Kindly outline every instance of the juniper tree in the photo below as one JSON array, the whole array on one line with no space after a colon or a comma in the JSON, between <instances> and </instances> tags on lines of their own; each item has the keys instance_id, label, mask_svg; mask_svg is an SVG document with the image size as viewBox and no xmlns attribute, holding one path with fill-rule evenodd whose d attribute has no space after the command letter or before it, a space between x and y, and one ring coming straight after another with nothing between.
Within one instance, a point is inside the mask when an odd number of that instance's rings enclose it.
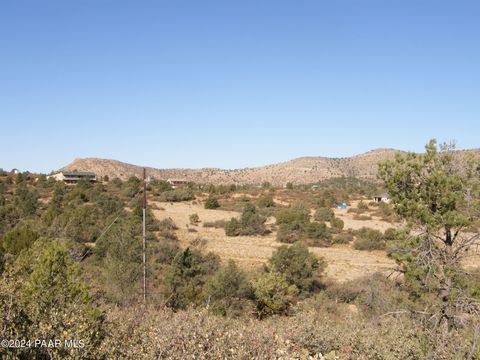
<instances>
[{"instance_id":1,"label":"juniper tree","mask_svg":"<svg viewBox=\"0 0 480 360\"><path fill-rule=\"evenodd\" d=\"M379 178L384 181L392 200L395 212L402 218L413 226L413 236L403 238L393 252L393 256L399 264L407 283L418 296L433 295L436 301L429 301L428 318L437 351L448 341L448 332L479 312L479 301L473 297L469 285L469 275L463 265L465 258L472 255L472 247L479 239L478 232L473 233L468 231L469 225L480 217L480 163L473 158L466 158L453 152L455 146L445 144L438 146L435 140L431 140L426 146L426 152L422 154L409 153L405 155L397 154L394 160L385 161L379 165Z\"/></svg>"}]
</instances>

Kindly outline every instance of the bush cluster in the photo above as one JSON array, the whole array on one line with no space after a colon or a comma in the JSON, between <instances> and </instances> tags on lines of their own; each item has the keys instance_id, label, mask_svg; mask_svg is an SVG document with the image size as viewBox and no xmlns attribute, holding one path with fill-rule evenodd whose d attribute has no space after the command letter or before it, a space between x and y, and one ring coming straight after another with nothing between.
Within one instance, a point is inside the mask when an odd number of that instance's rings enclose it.
<instances>
[{"instance_id":1,"label":"bush cluster","mask_svg":"<svg viewBox=\"0 0 480 360\"><path fill-rule=\"evenodd\" d=\"M225 233L227 236L254 235L264 235L268 233L268 231L265 226L266 218L259 213L257 208L252 203L246 203L240 219L233 218L225 224Z\"/></svg>"},{"instance_id":2,"label":"bush cluster","mask_svg":"<svg viewBox=\"0 0 480 360\"><path fill-rule=\"evenodd\" d=\"M353 244L354 248L358 250L382 250L386 248L386 243L383 235L380 231L365 227L355 231L356 239Z\"/></svg>"}]
</instances>

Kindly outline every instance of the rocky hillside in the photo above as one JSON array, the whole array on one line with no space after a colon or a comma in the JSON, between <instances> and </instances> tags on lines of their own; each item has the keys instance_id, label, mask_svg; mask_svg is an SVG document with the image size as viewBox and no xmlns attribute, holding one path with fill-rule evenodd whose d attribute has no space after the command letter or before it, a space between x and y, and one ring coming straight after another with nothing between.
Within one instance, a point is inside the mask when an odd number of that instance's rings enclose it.
<instances>
[{"instance_id":1,"label":"rocky hillside","mask_svg":"<svg viewBox=\"0 0 480 360\"><path fill-rule=\"evenodd\" d=\"M157 179L184 179L190 181L202 183L225 184L235 183L240 184L260 184L267 181L275 185L283 185L289 181L296 184L311 183L336 177L355 177L368 180L375 180L378 162L386 159L393 158L398 151L393 149L378 149L360 155L344 158L306 157L299 158L285 162L261 167L230 170L226 170L214 168L192 169L163 169L147 168L147 174ZM99 176L107 175L111 178L117 177L125 179L133 175L141 177L143 167L112 160L93 158L75 159L71 164L59 169L66 171L93 171ZM459 155L465 152L460 150ZM473 151L478 155L478 151Z\"/></svg>"}]
</instances>

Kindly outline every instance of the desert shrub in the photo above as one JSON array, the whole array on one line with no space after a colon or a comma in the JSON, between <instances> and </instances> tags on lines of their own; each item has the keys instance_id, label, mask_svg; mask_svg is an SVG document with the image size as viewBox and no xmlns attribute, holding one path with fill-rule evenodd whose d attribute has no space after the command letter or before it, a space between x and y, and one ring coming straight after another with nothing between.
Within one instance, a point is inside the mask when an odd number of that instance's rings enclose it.
<instances>
[{"instance_id":1,"label":"desert shrub","mask_svg":"<svg viewBox=\"0 0 480 360\"><path fill-rule=\"evenodd\" d=\"M157 195L167 191L171 191L172 189L172 187L170 183L164 180L157 180L159 181L155 181L152 186L154 191L154 194Z\"/></svg>"},{"instance_id":2,"label":"desert shrub","mask_svg":"<svg viewBox=\"0 0 480 360\"><path fill-rule=\"evenodd\" d=\"M293 190L294 187L292 182L287 182L285 187L287 188L285 189L292 190Z\"/></svg>"},{"instance_id":3,"label":"desert shrub","mask_svg":"<svg viewBox=\"0 0 480 360\"><path fill-rule=\"evenodd\" d=\"M327 296L336 301L347 303L355 303L362 311L364 315L372 316L376 316L401 309L414 309L414 305L409 298L409 294L397 283L388 278L383 274L376 273L342 283L335 283L327 287L326 292Z\"/></svg>"},{"instance_id":4,"label":"desert shrub","mask_svg":"<svg viewBox=\"0 0 480 360\"><path fill-rule=\"evenodd\" d=\"M174 221L170 218L166 218L159 221L159 226L158 224L159 230L160 232L167 231L174 231L178 229L178 228Z\"/></svg>"},{"instance_id":5,"label":"desert shrub","mask_svg":"<svg viewBox=\"0 0 480 360\"><path fill-rule=\"evenodd\" d=\"M210 253L205 256L198 251L188 248L177 254L173 260L171 265L167 270L165 276L164 290L167 301L166 305L174 309L184 309L190 304L197 304L201 298L201 292L208 275L212 274L219 268L219 259L217 255Z\"/></svg>"},{"instance_id":6,"label":"desert shrub","mask_svg":"<svg viewBox=\"0 0 480 360\"><path fill-rule=\"evenodd\" d=\"M226 222L224 226L225 226L225 234L228 236L239 236L241 231L241 226L240 221L236 218L232 218L231 220Z\"/></svg>"},{"instance_id":7,"label":"desert shrub","mask_svg":"<svg viewBox=\"0 0 480 360\"><path fill-rule=\"evenodd\" d=\"M164 238L172 240L177 240L177 235L176 237L175 230L179 229L178 228L177 226L171 218L167 218L160 220L158 223L158 227L159 235Z\"/></svg>"},{"instance_id":8,"label":"desert shrub","mask_svg":"<svg viewBox=\"0 0 480 360\"><path fill-rule=\"evenodd\" d=\"M330 224L332 228L338 231L339 231L343 230L344 226L344 221L338 218L334 218L330 220Z\"/></svg>"},{"instance_id":9,"label":"desert shrub","mask_svg":"<svg viewBox=\"0 0 480 360\"><path fill-rule=\"evenodd\" d=\"M103 257L102 262L102 271L104 287L108 299L116 303L124 306L132 303L139 297L141 286L131 286L137 284L142 274L142 244L138 235L138 231L133 223L126 223L112 228L107 236L102 237L95 249L97 250L97 257Z\"/></svg>"},{"instance_id":10,"label":"desert shrub","mask_svg":"<svg viewBox=\"0 0 480 360\"><path fill-rule=\"evenodd\" d=\"M271 195L264 195L258 199L257 204L260 208L265 208L274 207L275 205L273 198Z\"/></svg>"},{"instance_id":11,"label":"desert shrub","mask_svg":"<svg viewBox=\"0 0 480 360\"><path fill-rule=\"evenodd\" d=\"M272 186L270 182L266 181L262 183L262 188L265 189L270 189Z\"/></svg>"},{"instance_id":12,"label":"desert shrub","mask_svg":"<svg viewBox=\"0 0 480 360\"><path fill-rule=\"evenodd\" d=\"M190 215L189 216L189 220L190 224L195 225L197 225L200 221L199 215L195 213Z\"/></svg>"},{"instance_id":13,"label":"desert shrub","mask_svg":"<svg viewBox=\"0 0 480 360\"><path fill-rule=\"evenodd\" d=\"M366 203L362 200L357 204L357 209L362 210L369 210L368 204Z\"/></svg>"},{"instance_id":14,"label":"desert shrub","mask_svg":"<svg viewBox=\"0 0 480 360\"><path fill-rule=\"evenodd\" d=\"M149 245L148 250L155 263L162 264L166 264L170 265L175 257L179 253L180 249L177 239L164 238L160 238L155 246Z\"/></svg>"},{"instance_id":15,"label":"desert shrub","mask_svg":"<svg viewBox=\"0 0 480 360\"><path fill-rule=\"evenodd\" d=\"M136 196L139 192L140 190L141 180L135 176L131 176L125 183L123 183L122 195L128 198L132 198Z\"/></svg>"},{"instance_id":16,"label":"desert shrub","mask_svg":"<svg viewBox=\"0 0 480 360\"><path fill-rule=\"evenodd\" d=\"M215 221L208 222L204 221L203 223L203 227L210 228L208 227L215 228L225 228L227 221L225 220L217 220Z\"/></svg>"},{"instance_id":17,"label":"desert shrub","mask_svg":"<svg viewBox=\"0 0 480 360\"><path fill-rule=\"evenodd\" d=\"M353 241L354 238L352 234L348 233L340 233L333 238L333 243L336 244L347 244Z\"/></svg>"},{"instance_id":18,"label":"desert shrub","mask_svg":"<svg viewBox=\"0 0 480 360\"><path fill-rule=\"evenodd\" d=\"M159 199L160 201L169 202L177 202L194 200L196 198L195 197L192 190L186 187L181 187L183 188L178 188L176 189L163 192L159 195Z\"/></svg>"},{"instance_id":19,"label":"desert shrub","mask_svg":"<svg viewBox=\"0 0 480 360\"><path fill-rule=\"evenodd\" d=\"M5 253L9 254L15 257L19 255L21 251L30 248L35 241L39 238L39 234L32 230L30 227L26 226L21 227L17 226L17 227L6 234L1 240L0 245L3 249Z\"/></svg>"},{"instance_id":20,"label":"desert shrub","mask_svg":"<svg viewBox=\"0 0 480 360\"><path fill-rule=\"evenodd\" d=\"M379 217L383 220L389 222L393 222L398 219L391 205L390 205L386 203L382 202L378 204L378 208L373 214L374 216L378 216Z\"/></svg>"},{"instance_id":21,"label":"desert shrub","mask_svg":"<svg viewBox=\"0 0 480 360\"><path fill-rule=\"evenodd\" d=\"M372 220L372 217L367 215L363 215L357 214L353 217L354 220L358 220L363 221Z\"/></svg>"},{"instance_id":22,"label":"desert shrub","mask_svg":"<svg viewBox=\"0 0 480 360\"><path fill-rule=\"evenodd\" d=\"M315 290L319 285L318 280L321 274L324 270L326 266L326 262L309 251L307 246L299 241L290 246L282 245L274 252L269 260L270 271L281 273L285 275L285 278L290 285L295 285L299 292L305 294Z\"/></svg>"},{"instance_id":23,"label":"desert shrub","mask_svg":"<svg viewBox=\"0 0 480 360\"><path fill-rule=\"evenodd\" d=\"M260 319L270 315L279 314L289 315L291 307L296 301L296 297L298 290L294 285L290 285L286 279L286 275L275 272L264 272L257 275L251 282L254 295L254 303L256 307L257 315Z\"/></svg>"},{"instance_id":24,"label":"desert shrub","mask_svg":"<svg viewBox=\"0 0 480 360\"><path fill-rule=\"evenodd\" d=\"M383 234L380 231L364 227L355 232L356 237L357 237L353 244L354 248L358 250L381 250L385 249L386 245Z\"/></svg>"},{"instance_id":25,"label":"desert shrub","mask_svg":"<svg viewBox=\"0 0 480 360\"><path fill-rule=\"evenodd\" d=\"M323 222L331 221L334 217L334 213L332 209L331 208L323 207L319 207L315 212L314 216L314 220L318 221Z\"/></svg>"},{"instance_id":26,"label":"desert shrub","mask_svg":"<svg viewBox=\"0 0 480 360\"><path fill-rule=\"evenodd\" d=\"M5 204L4 206L0 206L0 237L11 229L15 227L15 226L20 220L22 216L20 212L17 207L12 204Z\"/></svg>"},{"instance_id":27,"label":"desert shrub","mask_svg":"<svg viewBox=\"0 0 480 360\"><path fill-rule=\"evenodd\" d=\"M59 242L52 239L40 238L27 250L22 252L12 265L6 269L7 275L0 279L0 311L2 315L0 322L2 333L17 339L83 339L84 345L81 349L70 347L27 347L16 349L12 349L11 358L32 359L60 358L82 358L91 359L101 357L97 350L105 334L103 326L103 315L99 309L94 306L86 286L82 280L81 268L70 259L67 251Z\"/></svg>"},{"instance_id":28,"label":"desert shrub","mask_svg":"<svg viewBox=\"0 0 480 360\"><path fill-rule=\"evenodd\" d=\"M310 240L308 245L315 246L330 246L332 237L330 232L328 228L325 223L311 222L304 226L306 236Z\"/></svg>"},{"instance_id":29,"label":"desert shrub","mask_svg":"<svg viewBox=\"0 0 480 360\"><path fill-rule=\"evenodd\" d=\"M397 239L398 234L399 234L397 229L393 228L388 228L384 233L384 239L387 241L389 241Z\"/></svg>"},{"instance_id":30,"label":"desert shrub","mask_svg":"<svg viewBox=\"0 0 480 360\"><path fill-rule=\"evenodd\" d=\"M216 209L220 207L220 205L217 198L211 194L210 194L207 199L204 205L205 209Z\"/></svg>"},{"instance_id":31,"label":"desert shrub","mask_svg":"<svg viewBox=\"0 0 480 360\"><path fill-rule=\"evenodd\" d=\"M233 260L230 260L226 266L219 269L206 282L203 295L207 304L212 312L224 316L240 316L248 305L248 299L253 297L248 283L246 274L238 268Z\"/></svg>"},{"instance_id":32,"label":"desert shrub","mask_svg":"<svg viewBox=\"0 0 480 360\"><path fill-rule=\"evenodd\" d=\"M276 224L279 225L285 224L293 228L297 227L308 222L310 217L308 211L304 209L298 209L291 207L293 208L287 208L278 210L275 215L276 219Z\"/></svg>"},{"instance_id":33,"label":"desert shrub","mask_svg":"<svg viewBox=\"0 0 480 360\"><path fill-rule=\"evenodd\" d=\"M302 228L295 229L291 229L290 225L285 224L281 224L278 228L276 237L277 241L284 243L293 243L301 240L305 238L305 234Z\"/></svg>"},{"instance_id":34,"label":"desert shrub","mask_svg":"<svg viewBox=\"0 0 480 360\"><path fill-rule=\"evenodd\" d=\"M114 186L115 188L119 189L121 188L123 183L122 180L117 177L115 177L115 178L111 180L110 184Z\"/></svg>"},{"instance_id":35,"label":"desert shrub","mask_svg":"<svg viewBox=\"0 0 480 360\"><path fill-rule=\"evenodd\" d=\"M266 219L258 213L257 208L252 203L247 203L245 206L240 219L233 218L225 224L225 232L227 236L252 235L264 235L268 232L264 224Z\"/></svg>"},{"instance_id":36,"label":"desert shrub","mask_svg":"<svg viewBox=\"0 0 480 360\"><path fill-rule=\"evenodd\" d=\"M102 212L99 206L94 204L90 205L76 204L73 201L65 207L64 211L53 220L48 232L50 236L62 237L76 241L80 243L95 242L105 228L106 218L102 216ZM111 222L114 219L107 219Z\"/></svg>"},{"instance_id":37,"label":"desert shrub","mask_svg":"<svg viewBox=\"0 0 480 360\"><path fill-rule=\"evenodd\" d=\"M292 208L282 209L276 212L276 224L278 225L277 238L278 241L286 243L292 243L302 239L306 237L305 231L305 227L309 222L309 214L307 210L301 207L290 207Z\"/></svg>"},{"instance_id":38,"label":"desert shrub","mask_svg":"<svg viewBox=\"0 0 480 360\"><path fill-rule=\"evenodd\" d=\"M36 193L29 191L27 187L23 181L17 187L15 194L15 198L14 203L16 207L20 212L23 216L27 216L34 215L37 209L38 203L38 197ZM20 175L21 173L17 174Z\"/></svg>"}]
</instances>

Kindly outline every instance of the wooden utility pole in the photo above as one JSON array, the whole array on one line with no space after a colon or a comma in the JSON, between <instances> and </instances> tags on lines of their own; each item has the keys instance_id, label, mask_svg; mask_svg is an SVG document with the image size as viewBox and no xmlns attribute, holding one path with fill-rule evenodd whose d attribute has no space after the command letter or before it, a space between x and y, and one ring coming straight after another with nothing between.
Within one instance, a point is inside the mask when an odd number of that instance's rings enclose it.
<instances>
[{"instance_id":1,"label":"wooden utility pole","mask_svg":"<svg viewBox=\"0 0 480 360\"><path fill-rule=\"evenodd\" d=\"M145 304L146 302L147 291L146 270L146 209L147 203L146 188L147 190L146 181L146 170L147 169L143 168L143 239L142 246L143 252L142 250L143 260L143 299Z\"/></svg>"}]
</instances>

